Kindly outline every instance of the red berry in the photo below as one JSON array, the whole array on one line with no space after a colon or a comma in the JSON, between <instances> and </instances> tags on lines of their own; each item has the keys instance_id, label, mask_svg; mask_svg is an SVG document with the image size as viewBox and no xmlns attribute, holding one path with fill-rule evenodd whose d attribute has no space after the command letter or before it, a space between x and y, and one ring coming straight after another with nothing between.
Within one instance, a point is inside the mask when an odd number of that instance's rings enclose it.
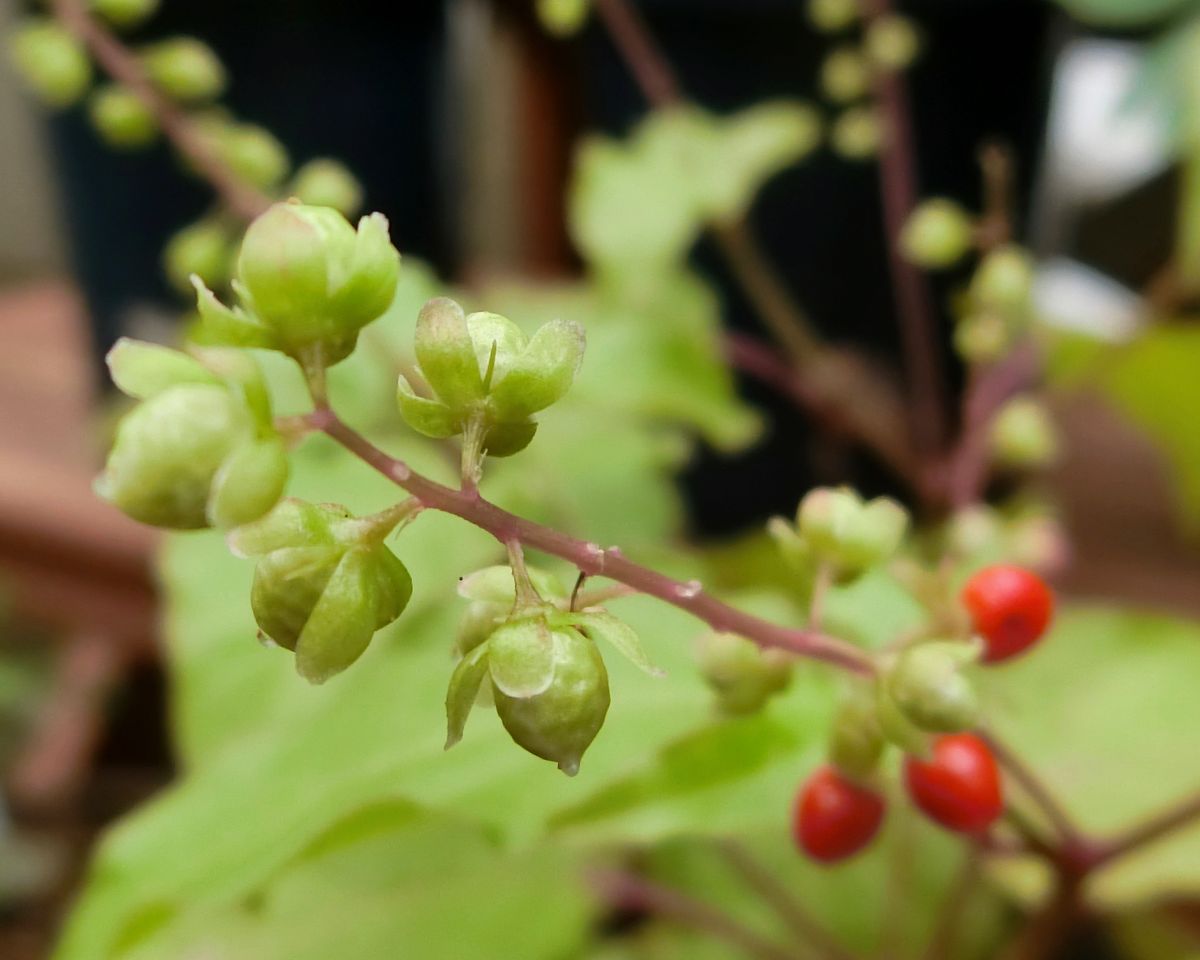
<instances>
[{"instance_id":1,"label":"red berry","mask_svg":"<svg viewBox=\"0 0 1200 960\"><path fill-rule=\"evenodd\" d=\"M934 741L932 759L926 760L911 756L906 758L904 768L905 781L910 795L917 806L932 819L948 829L964 833L979 833L991 825L1004 811L999 771L991 750L979 737L965 733L939 737Z\"/></svg>"},{"instance_id":2,"label":"red berry","mask_svg":"<svg viewBox=\"0 0 1200 960\"><path fill-rule=\"evenodd\" d=\"M983 658L984 662L998 662L1016 656L1034 643L1043 635L1052 617L1054 604L1053 594L1041 578L1023 568L1007 565L997 565L980 570L969 579L962 592L962 600L971 617L974 631L984 638L986 647Z\"/></svg>"},{"instance_id":3,"label":"red berry","mask_svg":"<svg viewBox=\"0 0 1200 960\"><path fill-rule=\"evenodd\" d=\"M794 810L794 834L796 841L811 858L824 863L832 863L850 857L865 847L877 832L884 814L884 800L879 794L848 779L830 765L817 770L801 789Z\"/></svg>"}]
</instances>

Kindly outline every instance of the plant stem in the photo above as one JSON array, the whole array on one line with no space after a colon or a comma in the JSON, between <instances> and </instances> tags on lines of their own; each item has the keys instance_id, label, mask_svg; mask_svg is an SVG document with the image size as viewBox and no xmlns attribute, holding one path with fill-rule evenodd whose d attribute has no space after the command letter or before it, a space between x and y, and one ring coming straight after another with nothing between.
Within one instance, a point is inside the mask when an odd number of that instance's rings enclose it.
<instances>
[{"instance_id":1,"label":"plant stem","mask_svg":"<svg viewBox=\"0 0 1200 960\"><path fill-rule=\"evenodd\" d=\"M1036 804L1057 833L1060 840L1067 845L1074 845L1082 842L1082 834L1063 808L1036 774L1010 749L993 734L987 731L977 731L977 735L986 743L1000 764Z\"/></svg>"},{"instance_id":2,"label":"plant stem","mask_svg":"<svg viewBox=\"0 0 1200 960\"><path fill-rule=\"evenodd\" d=\"M709 625L714 631L737 633L763 646L785 649L804 657L820 660L859 674L871 675L875 668L872 656L848 643L819 632L780 626L730 606L702 590L698 582L682 582L627 560L616 546L604 550L597 544L583 541L508 512L474 493L451 489L412 471L405 463L389 456L340 420L330 409L319 409L310 414L311 424L418 499L426 507L455 515L490 533L503 544L518 543L567 560L589 575L603 575L687 611Z\"/></svg>"},{"instance_id":3,"label":"plant stem","mask_svg":"<svg viewBox=\"0 0 1200 960\"><path fill-rule=\"evenodd\" d=\"M594 875L594 881L609 901L621 907L641 910L680 922L687 926L704 931L722 940L756 960L796 960L795 955L761 936L728 914L708 903L676 890L627 872L607 871Z\"/></svg>"},{"instance_id":4,"label":"plant stem","mask_svg":"<svg viewBox=\"0 0 1200 960\"><path fill-rule=\"evenodd\" d=\"M719 849L728 863L790 929L799 943L809 946L820 956L830 960L852 960L852 954L838 943L822 925L809 915L797 898L740 843L734 840L727 840L719 843Z\"/></svg>"},{"instance_id":5,"label":"plant stem","mask_svg":"<svg viewBox=\"0 0 1200 960\"><path fill-rule=\"evenodd\" d=\"M681 102L683 98L681 86L675 73L669 62L655 43L639 11L626 0L594 0L594 7L619 53L646 99L656 107L667 107Z\"/></svg>"},{"instance_id":6,"label":"plant stem","mask_svg":"<svg viewBox=\"0 0 1200 960\"><path fill-rule=\"evenodd\" d=\"M1200 793L1188 798L1176 806L1130 829L1113 840L1099 846L1090 863L1092 869L1106 865L1117 859L1154 842L1170 833L1200 820Z\"/></svg>"},{"instance_id":7,"label":"plant stem","mask_svg":"<svg viewBox=\"0 0 1200 960\"><path fill-rule=\"evenodd\" d=\"M954 875L938 915L934 930L924 954L925 960L947 960L954 955L954 948L964 916L981 877L983 861L982 852L978 842L971 842L967 847L963 862L958 872Z\"/></svg>"},{"instance_id":8,"label":"plant stem","mask_svg":"<svg viewBox=\"0 0 1200 960\"><path fill-rule=\"evenodd\" d=\"M902 344L911 398L911 426L917 449L929 456L940 449L946 435L946 392L934 310L925 275L901 255L897 240L917 200L917 187L911 113L906 81L901 71L881 70L876 74L875 89L884 125L879 171L888 257L899 318ZM873 19L892 12L892 0L872 0Z\"/></svg>"},{"instance_id":9,"label":"plant stem","mask_svg":"<svg viewBox=\"0 0 1200 960\"><path fill-rule=\"evenodd\" d=\"M271 199L242 180L223 161L182 110L154 86L138 58L102 24L90 14L83 0L48 0L57 20L86 46L99 66L115 81L128 89L156 118L165 136L179 152L214 189L230 211L248 222L261 213L271 204Z\"/></svg>"}]
</instances>

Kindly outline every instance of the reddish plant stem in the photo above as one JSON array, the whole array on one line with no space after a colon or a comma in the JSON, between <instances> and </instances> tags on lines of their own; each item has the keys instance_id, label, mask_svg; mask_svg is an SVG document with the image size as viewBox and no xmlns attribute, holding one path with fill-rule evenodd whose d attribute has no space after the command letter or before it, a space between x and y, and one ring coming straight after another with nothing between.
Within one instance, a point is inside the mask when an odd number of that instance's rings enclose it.
<instances>
[{"instance_id":1,"label":"reddish plant stem","mask_svg":"<svg viewBox=\"0 0 1200 960\"><path fill-rule=\"evenodd\" d=\"M1100 844L1091 859L1090 868L1096 869L1162 838L1168 834L1200 820L1200 793L1186 799L1176 806L1134 827L1109 842Z\"/></svg>"},{"instance_id":2,"label":"reddish plant stem","mask_svg":"<svg viewBox=\"0 0 1200 960\"><path fill-rule=\"evenodd\" d=\"M876 74L875 91L884 127L879 170L888 257L900 322L901 339L911 398L911 427L918 450L930 456L940 449L946 437L946 393L935 313L925 275L901 255L897 240L917 200L917 183L911 113L906 80L900 71L882 70ZM892 0L873 0L872 18L892 13Z\"/></svg>"},{"instance_id":3,"label":"reddish plant stem","mask_svg":"<svg viewBox=\"0 0 1200 960\"><path fill-rule=\"evenodd\" d=\"M86 46L97 63L112 79L125 87L152 112L164 134L176 149L214 189L230 211L245 220L251 220L267 208L271 199L241 180L221 159L180 108L153 85L137 56L127 48L103 25L90 14L82 0L50 0L51 9L59 22Z\"/></svg>"},{"instance_id":4,"label":"reddish plant stem","mask_svg":"<svg viewBox=\"0 0 1200 960\"><path fill-rule=\"evenodd\" d=\"M708 903L681 892L630 873L619 871L608 871L594 875L593 881L608 901L621 908L639 910L681 922L690 927L704 931L724 941L755 960L797 960L794 954L745 926L738 920Z\"/></svg>"},{"instance_id":5,"label":"reddish plant stem","mask_svg":"<svg viewBox=\"0 0 1200 960\"><path fill-rule=\"evenodd\" d=\"M765 647L780 648L860 674L872 675L875 668L870 655L839 639L814 631L780 626L737 609L704 592L699 583L679 581L626 559L616 546L605 549L508 512L481 497L476 489L454 490L414 472L403 462L392 458L342 422L331 410L318 409L308 417L313 427L325 433L355 455L418 499L423 506L457 516L488 532L504 545L515 542L570 561L588 575L602 575L687 611L717 631L737 633Z\"/></svg>"},{"instance_id":6,"label":"reddish plant stem","mask_svg":"<svg viewBox=\"0 0 1200 960\"><path fill-rule=\"evenodd\" d=\"M1082 843L1082 834L1063 808L1041 780L1036 775L1018 756L992 733L980 730L976 733L989 747L1002 767L1040 809L1064 845L1073 846Z\"/></svg>"},{"instance_id":7,"label":"reddish plant stem","mask_svg":"<svg viewBox=\"0 0 1200 960\"><path fill-rule=\"evenodd\" d=\"M626 0L594 0L594 7L610 37L646 99L657 107L669 106L682 101L683 95L680 83L671 65L655 43L639 11Z\"/></svg>"}]
</instances>

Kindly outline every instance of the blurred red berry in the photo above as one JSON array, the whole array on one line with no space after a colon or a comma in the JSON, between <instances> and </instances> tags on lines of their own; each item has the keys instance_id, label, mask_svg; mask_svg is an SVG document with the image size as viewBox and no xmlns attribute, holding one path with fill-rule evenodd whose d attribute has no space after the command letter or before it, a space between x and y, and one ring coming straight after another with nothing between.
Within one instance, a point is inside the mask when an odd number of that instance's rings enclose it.
<instances>
[{"instance_id":1,"label":"blurred red berry","mask_svg":"<svg viewBox=\"0 0 1200 960\"><path fill-rule=\"evenodd\" d=\"M1054 601L1053 594L1041 578L1022 568L1009 565L997 565L980 570L969 579L962 592L962 600L971 618L974 631L982 637L986 646L983 658L985 662L998 662L1018 655L1038 640L1048 627L1053 613Z\"/></svg>"},{"instance_id":2,"label":"blurred red berry","mask_svg":"<svg viewBox=\"0 0 1200 960\"><path fill-rule=\"evenodd\" d=\"M885 806L883 798L877 793L848 779L832 766L824 766L817 770L804 785L797 798L794 813L794 835L797 843L811 858L824 863L831 863L850 857L865 847L876 834L883 818Z\"/></svg>"},{"instance_id":3,"label":"blurred red berry","mask_svg":"<svg viewBox=\"0 0 1200 960\"><path fill-rule=\"evenodd\" d=\"M972 834L982 832L1004 812L999 770L991 750L981 739L971 734L955 734L939 737L934 741L931 759L925 760L911 756L906 758L904 768L906 786L915 804L934 821L953 831Z\"/></svg>"}]
</instances>

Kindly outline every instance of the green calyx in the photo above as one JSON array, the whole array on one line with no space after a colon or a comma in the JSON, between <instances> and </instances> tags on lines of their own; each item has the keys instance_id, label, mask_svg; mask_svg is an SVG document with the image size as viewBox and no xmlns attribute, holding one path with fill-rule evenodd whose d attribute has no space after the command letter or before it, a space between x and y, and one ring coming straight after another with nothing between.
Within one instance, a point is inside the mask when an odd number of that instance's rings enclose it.
<instances>
[{"instance_id":1,"label":"green calyx","mask_svg":"<svg viewBox=\"0 0 1200 960\"><path fill-rule=\"evenodd\" d=\"M456 302L441 297L428 302L419 313L414 344L421 372L435 397L419 396L405 377L400 377L397 398L402 417L419 433L439 439L465 433L465 442L476 445L481 455L507 456L522 450L532 439L537 427L532 415L558 401L570 387L582 361L585 345L584 329L575 322L556 320L546 324L528 339L513 322L497 314L480 312L466 315Z\"/></svg>"},{"instance_id":2,"label":"green calyx","mask_svg":"<svg viewBox=\"0 0 1200 960\"><path fill-rule=\"evenodd\" d=\"M808 493L800 503L794 527L781 518L774 518L767 527L789 563L799 572L810 578L822 565L828 567L837 583L847 583L891 557L900 546L908 526L908 512L894 500L882 496L866 502L850 488L816 488Z\"/></svg>"},{"instance_id":3,"label":"green calyx","mask_svg":"<svg viewBox=\"0 0 1200 960\"><path fill-rule=\"evenodd\" d=\"M941 733L959 732L973 727L978 719L979 710L977 698L969 680L962 672L963 668L978 659L979 651L974 644L952 641L929 641L910 648L901 654L881 681L886 687L886 694L909 722L922 731Z\"/></svg>"},{"instance_id":4,"label":"green calyx","mask_svg":"<svg viewBox=\"0 0 1200 960\"><path fill-rule=\"evenodd\" d=\"M12 63L28 87L50 107L64 108L78 101L84 94L93 79L91 62L82 44L67 30L54 21L37 17L21 23L13 32L9 41L9 50Z\"/></svg>"},{"instance_id":5,"label":"green calyx","mask_svg":"<svg viewBox=\"0 0 1200 960\"><path fill-rule=\"evenodd\" d=\"M576 774L581 757L600 730L610 702L607 672L596 642L603 640L650 675L661 675L648 659L635 632L628 625L600 608L571 610L569 597L552 575L526 568L526 583L518 590L509 567L491 567L461 579L458 592L472 601L456 644L461 658L451 678L446 699L448 728L447 749L460 741L471 710L478 700L485 678L499 717L514 741L532 754L554 762L568 775Z\"/></svg>"},{"instance_id":6,"label":"green calyx","mask_svg":"<svg viewBox=\"0 0 1200 960\"><path fill-rule=\"evenodd\" d=\"M234 283L241 305L227 308L199 279L194 279L201 321L196 336L199 342L279 350L290 355L308 370L333 365L352 353L360 329L383 314L393 299L399 270L399 255L389 241L386 218L377 213L360 219L357 232L337 210L294 203L277 203L252 223L243 240Z\"/></svg>"},{"instance_id":7,"label":"green calyx","mask_svg":"<svg viewBox=\"0 0 1200 960\"><path fill-rule=\"evenodd\" d=\"M759 711L770 698L786 690L791 681L793 657L781 650L765 650L746 638L732 633L713 633L703 637L699 643L698 656L701 674L715 693L718 709L732 715L750 714Z\"/></svg>"},{"instance_id":8,"label":"green calyx","mask_svg":"<svg viewBox=\"0 0 1200 960\"><path fill-rule=\"evenodd\" d=\"M123 339L109 353L108 362L113 380L124 393L143 401L120 421L105 469L94 485L98 493L134 519L151 525L177 529L193 529L211 526L230 528L258 519L270 510L280 498L289 472L283 442L274 428L265 386L254 362L237 351L204 351L197 357L156 345Z\"/></svg>"},{"instance_id":9,"label":"green calyx","mask_svg":"<svg viewBox=\"0 0 1200 960\"><path fill-rule=\"evenodd\" d=\"M311 682L320 684L350 666L365 651L375 632L397 619L411 598L412 582L407 568L382 542L391 531L414 515L417 507L409 500L373 516L355 517L340 506L286 499L258 522L235 530L228 541L235 554L257 558L250 602L261 633L268 640L295 653L297 671Z\"/></svg>"}]
</instances>

